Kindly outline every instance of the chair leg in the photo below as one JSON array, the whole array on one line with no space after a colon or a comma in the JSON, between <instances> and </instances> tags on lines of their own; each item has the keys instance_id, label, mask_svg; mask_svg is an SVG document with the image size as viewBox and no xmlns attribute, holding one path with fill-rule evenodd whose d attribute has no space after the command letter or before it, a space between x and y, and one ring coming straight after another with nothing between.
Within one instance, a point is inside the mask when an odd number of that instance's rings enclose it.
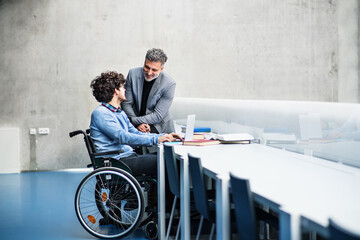
<instances>
[{"instance_id":1,"label":"chair leg","mask_svg":"<svg viewBox=\"0 0 360 240\"><path fill-rule=\"evenodd\" d=\"M316 232L310 232L309 235L309 239L312 240L316 240L317 239L317 235Z\"/></svg>"},{"instance_id":2,"label":"chair leg","mask_svg":"<svg viewBox=\"0 0 360 240\"><path fill-rule=\"evenodd\" d=\"M166 240L170 239L169 238L171 228L174 215L175 208L176 206L177 198L175 195L173 202L173 204L170 217L168 227L166 236ZM180 227L180 223L179 221L179 225Z\"/></svg>"},{"instance_id":3,"label":"chair leg","mask_svg":"<svg viewBox=\"0 0 360 240\"><path fill-rule=\"evenodd\" d=\"M180 232L181 221L181 217L180 217L178 226L176 234L176 236L175 240L179 240L178 239Z\"/></svg>"},{"instance_id":4,"label":"chair leg","mask_svg":"<svg viewBox=\"0 0 360 240\"><path fill-rule=\"evenodd\" d=\"M266 239L270 240L268 239L270 239L270 227L268 223L265 223L265 231Z\"/></svg>"},{"instance_id":5,"label":"chair leg","mask_svg":"<svg viewBox=\"0 0 360 240\"><path fill-rule=\"evenodd\" d=\"M260 226L258 227L260 227L258 235L259 233L260 235L259 237L260 239L269 240L266 229L266 223L264 221L260 221L259 224Z\"/></svg>"},{"instance_id":6,"label":"chair leg","mask_svg":"<svg viewBox=\"0 0 360 240\"><path fill-rule=\"evenodd\" d=\"M199 239L201 233L201 230L203 222L204 217L202 215L201 217L198 229L197 236L196 240L200 240Z\"/></svg>"},{"instance_id":7,"label":"chair leg","mask_svg":"<svg viewBox=\"0 0 360 240\"><path fill-rule=\"evenodd\" d=\"M212 226L210 235L209 239L212 240L214 233L215 227L215 223L213 223Z\"/></svg>"}]
</instances>

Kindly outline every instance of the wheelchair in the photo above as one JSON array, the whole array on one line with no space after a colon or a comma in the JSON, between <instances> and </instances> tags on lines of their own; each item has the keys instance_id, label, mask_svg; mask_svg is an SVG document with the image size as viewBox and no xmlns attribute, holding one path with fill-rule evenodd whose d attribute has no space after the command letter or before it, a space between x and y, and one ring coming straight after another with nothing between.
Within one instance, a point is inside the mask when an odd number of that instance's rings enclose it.
<instances>
[{"instance_id":1,"label":"wheelchair","mask_svg":"<svg viewBox=\"0 0 360 240\"><path fill-rule=\"evenodd\" d=\"M75 195L75 209L77 217L82 226L92 235L99 238L122 238L127 236L140 227L144 228L145 236L149 239L156 239L158 234L157 223L154 219L157 215L157 196L156 192L157 188L157 183L155 179L144 175L136 178L131 175L131 169L124 163L108 156L121 153L121 151L97 152L90 134L90 128L85 131L79 130L68 133L71 138L82 133L91 162L87 167L93 167L95 170L90 173L80 182Z\"/></svg>"}]
</instances>

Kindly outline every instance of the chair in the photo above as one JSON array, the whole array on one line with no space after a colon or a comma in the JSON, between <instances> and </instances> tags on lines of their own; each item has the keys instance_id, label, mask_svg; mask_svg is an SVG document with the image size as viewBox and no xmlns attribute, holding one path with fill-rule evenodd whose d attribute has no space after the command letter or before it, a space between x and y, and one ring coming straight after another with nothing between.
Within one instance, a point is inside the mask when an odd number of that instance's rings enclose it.
<instances>
[{"instance_id":1,"label":"chair","mask_svg":"<svg viewBox=\"0 0 360 240\"><path fill-rule=\"evenodd\" d=\"M242 179L231 174L230 175L230 181L232 193L233 202L235 207L235 216L239 239L244 240L254 240L258 239L257 234L257 224L256 224L258 220L263 221L269 224L274 228L278 229L278 219L274 216L263 210L254 206L254 202L252 193L250 189L249 181L246 179Z\"/></svg>"},{"instance_id":2,"label":"chair","mask_svg":"<svg viewBox=\"0 0 360 240\"><path fill-rule=\"evenodd\" d=\"M170 217L167 231L166 235L166 239L169 239L171 227L172 227L172 223L174 216L175 206L176 208L177 199L180 199L180 182L178 168L176 162L176 156L174 152L173 147L165 144L164 147L164 156L167 174L169 182L170 191L174 194L174 198ZM179 222L176 235L176 239L178 239L180 230L180 220Z\"/></svg>"},{"instance_id":3,"label":"chair","mask_svg":"<svg viewBox=\"0 0 360 240\"><path fill-rule=\"evenodd\" d=\"M201 214L201 217L197 234L197 240L198 240L200 236L204 218L208 220L212 225L209 239L212 239L214 233L216 220L215 213L216 215L215 208L215 203L210 200L208 196L204 179L203 171L200 158L194 157L189 154L188 156L189 162L189 166L190 174L192 182L196 210Z\"/></svg>"},{"instance_id":4,"label":"chair","mask_svg":"<svg viewBox=\"0 0 360 240\"><path fill-rule=\"evenodd\" d=\"M340 226L331 219L330 218L328 228L330 237L328 238L331 240L360 240L360 235L356 235L355 233L350 232L347 230L346 230Z\"/></svg>"}]
</instances>

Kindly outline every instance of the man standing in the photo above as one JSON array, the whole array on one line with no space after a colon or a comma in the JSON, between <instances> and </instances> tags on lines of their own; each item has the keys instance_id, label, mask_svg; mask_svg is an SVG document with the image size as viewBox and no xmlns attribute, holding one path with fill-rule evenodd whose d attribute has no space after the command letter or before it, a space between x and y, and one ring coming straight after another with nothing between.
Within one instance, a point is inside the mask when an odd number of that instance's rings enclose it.
<instances>
[{"instance_id":1,"label":"man standing","mask_svg":"<svg viewBox=\"0 0 360 240\"><path fill-rule=\"evenodd\" d=\"M101 103L93 112L91 116L90 133L97 151L105 151L122 150L124 152L110 157L120 159L132 169L133 175L138 176L145 174L149 176L156 176L157 166L157 156L154 154L137 155L134 150L130 145L141 146L149 146L164 142L170 142L181 138L176 134L162 134L144 133L137 130L130 122L126 114L119 108L121 103L126 100L124 84L125 80L123 75L113 71L103 73L94 79L91 83L92 92L97 101Z\"/></svg>"},{"instance_id":2,"label":"man standing","mask_svg":"<svg viewBox=\"0 0 360 240\"><path fill-rule=\"evenodd\" d=\"M121 106L122 108L128 116L132 124L141 132L162 133L169 133L174 132L174 125L169 110L173 100L175 91L176 83L169 75L164 72L164 65L167 60L167 57L163 50L154 48L147 51L143 67L136 68L129 71L126 82L126 101L122 102Z\"/></svg>"}]
</instances>

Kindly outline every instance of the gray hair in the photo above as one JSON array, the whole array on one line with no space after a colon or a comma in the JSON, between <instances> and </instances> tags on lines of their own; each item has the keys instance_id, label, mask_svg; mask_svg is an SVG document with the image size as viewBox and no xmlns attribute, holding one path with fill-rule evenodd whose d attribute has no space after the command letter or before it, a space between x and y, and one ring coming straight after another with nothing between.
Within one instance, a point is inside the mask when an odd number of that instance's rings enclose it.
<instances>
[{"instance_id":1,"label":"gray hair","mask_svg":"<svg viewBox=\"0 0 360 240\"><path fill-rule=\"evenodd\" d=\"M163 50L154 48L149 50L148 50L146 55L146 59L147 59L152 62L161 62L163 67L166 61L167 61L167 57Z\"/></svg>"}]
</instances>

